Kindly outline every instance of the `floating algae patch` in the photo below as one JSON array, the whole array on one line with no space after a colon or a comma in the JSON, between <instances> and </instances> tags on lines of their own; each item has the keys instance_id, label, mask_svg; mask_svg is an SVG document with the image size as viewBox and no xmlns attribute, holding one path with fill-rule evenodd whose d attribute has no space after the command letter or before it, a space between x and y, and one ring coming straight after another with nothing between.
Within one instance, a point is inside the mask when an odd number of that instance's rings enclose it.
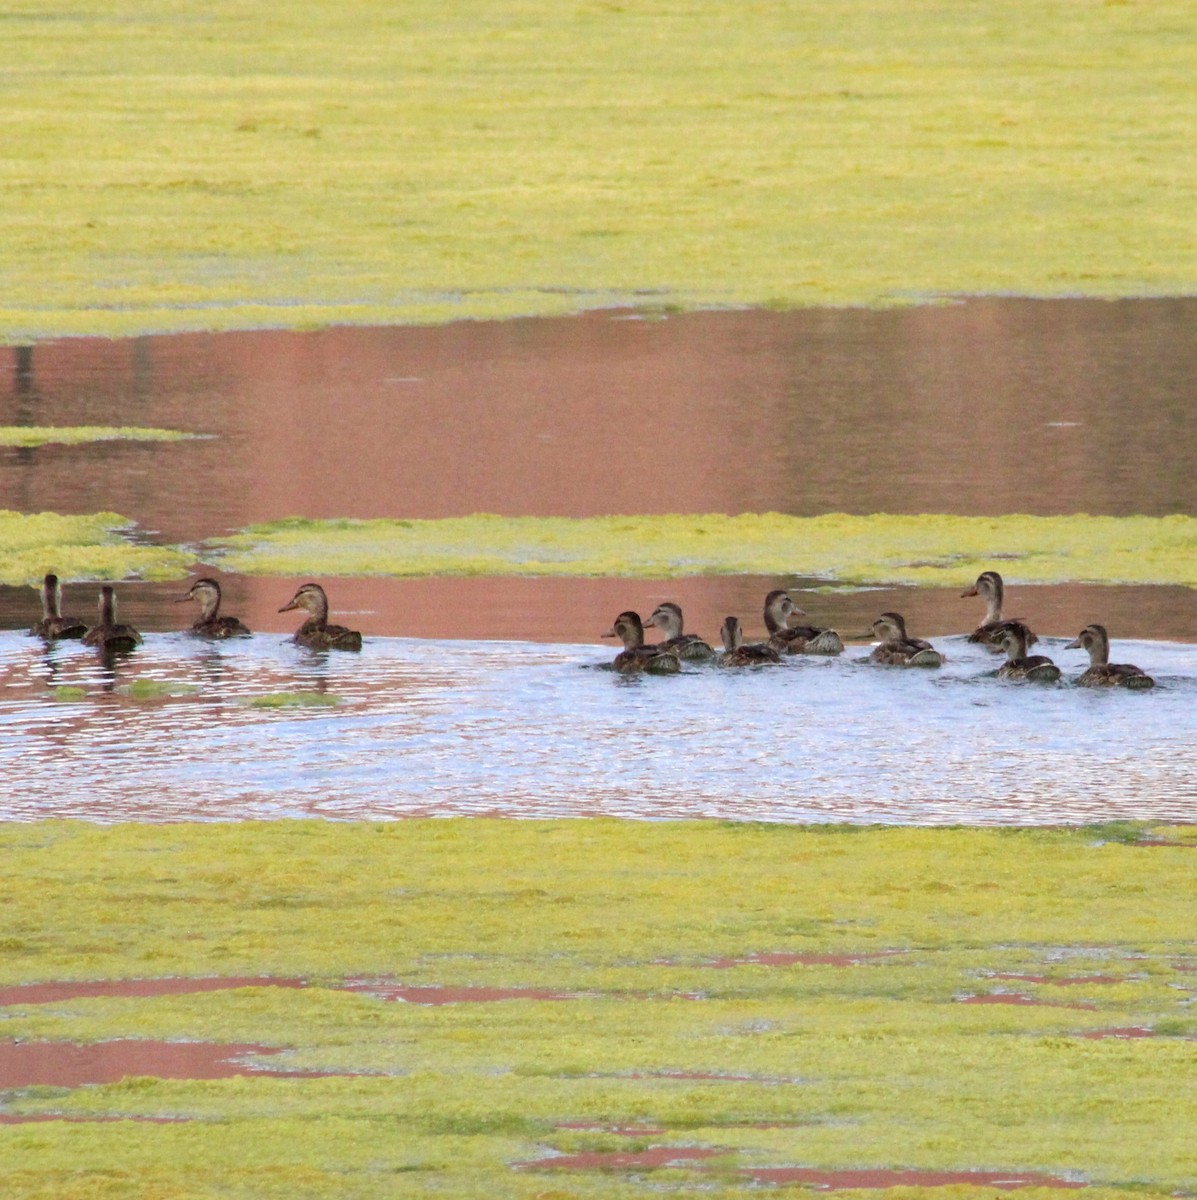
<instances>
[{"instance_id":1,"label":"floating algae patch","mask_svg":"<svg viewBox=\"0 0 1197 1200\"><path fill-rule=\"evenodd\" d=\"M245 702L249 707L263 709L276 709L306 707L336 707L339 703L339 698L325 693L309 691L271 693L253 697Z\"/></svg>"},{"instance_id":2,"label":"floating algae patch","mask_svg":"<svg viewBox=\"0 0 1197 1200\"><path fill-rule=\"evenodd\" d=\"M1035 516L970 517L946 515L831 514L810 518L770 513L556 518L507 517L485 514L436 520L352 520L312 521L296 518L255 526L213 546L223 568L253 575L558 575L662 578L708 574L803 574L851 584L884 583L955 586L970 583L981 570L997 567L1020 583L1082 582L1197 585L1197 519L1184 516L1153 517Z\"/></svg>"},{"instance_id":3,"label":"floating algae patch","mask_svg":"<svg viewBox=\"0 0 1197 1200\"><path fill-rule=\"evenodd\" d=\"M170 579L185 575L195 557L174 547L133 544L125 535L134 525L126 518L111 512L72 516L53 513L25 514L0 509L0 583L15 585L38 585L48 570L53 570L66 580L119 579L134 576L146 579Z\"/></svg>"},{"instance_id":4,"label":"floating algae patch","mask_svg":"<svg viewBox=\"0 0 1197 1200\"><path fill-rule=\"evenodd\" d=\"M147 678L139 678L127 684L120 685L116 690L120 694L142 703L167 698L194 695L199 691L197 687L176 681L170 681Z\"/></svg>"},{"instance_id":5,"label":"floating algae patch","mask_svg":"<svg viewBox=\"0 0 1197 1200\"><path fill-rule=\"evenodd\" d=\"M158 442L189 440L199 435L179 431L155 428L99 426L51 427L47 426L0 426L0 447L34 447L49 444L75 445L96 442L117 440Z\"/></svg>"}]
</instances>

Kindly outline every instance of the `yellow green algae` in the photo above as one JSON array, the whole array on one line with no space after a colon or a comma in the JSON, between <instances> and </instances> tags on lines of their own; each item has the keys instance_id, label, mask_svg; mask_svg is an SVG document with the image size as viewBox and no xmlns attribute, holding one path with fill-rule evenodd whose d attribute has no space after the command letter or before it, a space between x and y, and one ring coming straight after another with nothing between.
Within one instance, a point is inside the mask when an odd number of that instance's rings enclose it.
<instances>
[{"instance_id":1,"label":"yellow green algae","mask_svg":"<svg viewBox=\"0 0 1197 1200\"><path fill-rule=\"evenodd\" d=\"M112 440L143 441L172 441L190 439L197 435L173 430L136 427L96 426L55 427L47 426L0 426L0 446L17 447L34 447L49 444L73 445Z\"/></svg>"},{"instance_id":2,"label":"yellow green algae","mask_svg":"<svg viewBox=\"0 0 1197 1200\"><path fill-rule=\"evenodd\" d=\"M309 691L271 693L256 696L246 701L248 707L271 709L298 707L332 707L339 704L339 698L325 693Z\"/></svg>"},{"instance_id":3,"label":"yellow green algae","mask_svg":"<svg viewBox=\"0 0 1197 1200\"><path fill-rule=\"evenodd\" d=\"M800 574L848 583L895 583L934 586L968 583L982 570L996 568L1021 583L1077 582L1197 585L1197 518L1176 515L1167 517L1029 516L972 517L948 515L830 514L810 518L770 513L555 518L505 517L487 514L435 520L288 520L256 526L210 546L222 568L252 575L554 575L665 578L709 573Z\"/></svg>"},{"instance_id":4,"label":"yellow green algae","mask_svg":"<svg viewBox=\"0 0 1197 1200\"><path fill-rule=\"evenodd\" d=\"M1197 95L1197 9L1187 0L1091 3L1062 0L827 5L817 0L729 6L716 0L668 0L647 4L411 0L407 3L239 0L17 2L6 9L0 177L6 235L0 247L0 335L10 340L57 334L451 319L569 311L606 305L886 304L942 293L1011 291L1045 296L1191 293L1197 283L1197 161L1191 138Z\"/></svg>"},{"instance_id":5,"label":"yellow green algae","mask_svg":"<svg viewBox=\"0 0 1197 1200\"><path fill-rule=\"evenodd\" d=\"M69 516L55 513L24 514L0 509L0 583L12 585L39 585L47 571L57 572L64 580L120 579L135 576L147 579L169 579L184 576L194 561L194 555L174 547L135 544L124 535L134 526L128 519L111 512Z\"/></svg>"},{"instance_id":6,"label":"yellow green algae","mask_svg":"<svg viewBox=\"0 0 1197 1200\"><path fill-rule=\"evenodd\" d=\"M29 1040L194 1039L287 1046L275 1066L361 1073L347 1078L246 1078L195 1083L140 1077L71 1091L39 1086L6 1096L10 1113L179 1117L177 1124L0 1124L0 1193L12 1198L363 1197L630 1197L654 1186L726 1197L760 1194L738 1170L756 1165L1075 1171L1104 1199L1131 1189L1159 1198L1197 1186L1195 977L1175 968L1197 964L1197 896L1192 887L1194 831L1134 826L1043 830L826 828L695 822L445 820L379 824L302 822L99 826L64 822L0 826L5 929L0 941L0 986L41 980L226 975L306 977L306 989L263 988L141 999L94 998L5 1007L4 1037ZM512 1168L556 1150L629 1150L648 1142L723 1147L715 1173L538 1172ZM547 988L573 999L422 1006L337 989L356 975L412 984ZM869 955L860 965L710 965L763 952ZM963 996L1006 988L1050 1002L1039 1006L963 1005ZM1084 1030L1152 1026L1160 1036L1129 1041L1083 1039ZM1063 985L995 979L994 972L1063 978L1100 975L1116 982ZM630 1140L604 1131L628 1125L664 1131Z\"/></svg>"}]
</instances>

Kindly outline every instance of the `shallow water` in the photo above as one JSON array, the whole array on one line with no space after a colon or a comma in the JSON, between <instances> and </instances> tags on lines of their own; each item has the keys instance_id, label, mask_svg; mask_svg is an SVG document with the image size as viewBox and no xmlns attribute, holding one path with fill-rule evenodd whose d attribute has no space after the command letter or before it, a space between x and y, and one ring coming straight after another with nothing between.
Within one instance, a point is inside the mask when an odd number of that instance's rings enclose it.
<instances>
[{"instance_id":1,"label":"shallow water","mask_svg":"<svg viewBox=\"0 0 1197 1200\"><path fill-rule=\"evenodd\" d=\"M1160 686L1145 694L1011 683L994 678L995 659L958 637L939 641L950 660L939 672L859 666L860 646L838 659L795 658L773 668L738 671L693 666L676 678L623 678L601 667L611 652L600 647L496 642L464 647L418 639L371 638L361 654L312 654L272 636L212 648L180 635L152 635L137 653L108 670L78 644L44 650L31 638L4 634L0 642L0 771L23 782L0 801L0 819L78 817L98 821L308 817L385 819L413 815L716 817L735 820L1010 824L1049 824L1126 818L1193 820L1197 803L1197 647L1159 642L1120 642L1120 657L1154 673ZM251 708L251 698L283 691L336 697L336 708ZM153 680L186 693L141 701L124 690L137 680ZM1078 674L1084 657L1048 637L1042 649Z\"/></svg>"},{"instance_id":2,"label":"shallow water","mask_svg":"<svg viewBox=\"0 0 1197 1200\"><path fill-rule=\"evenodd\" d=\"M977 624L983 607L948 589L815 590L796 545L792 576L681 579L340 579L327 581L335 617L367 634L362 656L311 657L283 641L297 622L277 612L301 580L221 576L229 610L260 632L253 640L214 648L173 633L193 619L177 584L120 584L121 615L149 634L145 648L108 673L80 646L42 647L17 633L0 635L0 819L72 815L98 820L443 814L719 816L731 819L1037 823L1128 817L1197 820L1193 695L1197 687L1197 590L1161 587L1011 587L1006 608L1061 644L1092 620L1109 626L1117 660L1138 662L1162 681L1148 696L1006 686L984 676L994 664L957 636ZM266 332L61 342L0 350L0 423L157 425L210 435L190 442L0 448L0 505L26 512L115 510L139 522L139 538L195 544L255 522L287 517L439 517L489 511L516 516L699 511L1197 514L1197 427L1191 420L1191 381L1197 374L1197 300L1053 301L991 299L892 311L706 312L646 321L627 313L416 328ZM818 623L860 631L883 609L903 611L913 632L942 641L953 658L939 674L876 671L805 659L748 677L696 669L675 680L622 680L588 668L612 654L596 637L620 610L682 602L689 627L711 635L729 612L758 632L762 597L785 585ZM32 588L0 588L0 628L27 629L38 613ZM251 697L295 690L336 696L336 708L254 709ZM188 688L178 697L140 700L119 690L139 678ZM95 585L67 585L67 611L94 612ZM54 687L83 687L81 700L55 699ZM1079 673L1082 655L1056 655Z\"/></svg>"}]
</instances>

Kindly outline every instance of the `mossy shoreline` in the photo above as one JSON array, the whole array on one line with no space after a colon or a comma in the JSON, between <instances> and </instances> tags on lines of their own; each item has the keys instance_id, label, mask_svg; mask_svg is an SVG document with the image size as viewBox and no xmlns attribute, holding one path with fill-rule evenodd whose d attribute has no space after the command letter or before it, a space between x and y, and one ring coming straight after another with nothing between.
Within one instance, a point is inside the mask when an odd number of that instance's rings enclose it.
<instances>
[{"instance_id":1,"label":"mossy shoreline","mask_svg":"<svg viewBox=\"0 0 1197 1200\"><path fill-rule=\"evenodd\" d=\"M380 824L303 822L97 826L68 822L0 826L7 925L0 943L0 985L41 980L205 975L304 976L310 985L134 999L94 998L5 1008L5 1036L33 1041L178 1038L288 1046L280 1067L371 1072L341 1079L257 1078L199 1082L139 1079L66 1091L38 1086L5 1098L9 1112L181 1117L174 1124L0 1124L0 1190L12 1197L400 1196L640 1196L646 1180L617 1171L548 1174L512 1168L551 1151L622 1150L644 1142L724 1147L713 1177L696 1165L651 1175L652 1184L730 1197L757 1194L739 1171L755 1165L966 1167L1074 1172L1102 1197L1127 1188L1160 1197L1197 1184L1192 1136L1196 1022L1186 1005L1197 957L1191 875L1197 830L1130 826L1045 830L792 827L702 822L448 820ZM338 990L350 975L428 985L553 988L574 999L419 1006ZM1129 1041L1086 1039L1086 1031L1145 1025L1158 1035ZM1040 1003L967 1005L968 994L1019 992ZM661 1131L637 1141L605 1131L630 1126ZM812 959L771 965L758 956L790 953Z\"/></svg>"}]
</instances>

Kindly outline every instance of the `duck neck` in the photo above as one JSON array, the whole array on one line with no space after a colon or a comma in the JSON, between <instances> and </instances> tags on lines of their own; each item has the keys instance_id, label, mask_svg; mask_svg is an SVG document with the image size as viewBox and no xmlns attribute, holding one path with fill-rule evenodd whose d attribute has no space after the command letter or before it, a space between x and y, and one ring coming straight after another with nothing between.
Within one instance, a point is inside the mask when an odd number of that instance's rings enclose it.
<instances>
[{"instance_id":1,"label":"duck neck","mask_svg":"<svg viewBox=\"0 0 1197 1200\"><path fill-rule=\"evenodd\" d=\"M207 622L215 618L220 607L221 599L219 592L204 589L196 597L200 605L199 622Z\"/></svg>"},{"instance_id":2,"label":"duck neck","mask_svg":"<svg viewBox=\"0 0 1197 1200\"><path fill-rule=\"evenodd\" d=\"M60 617L60 587L56 584L44 583L41 590L41 600L44 619L56 619Z\"/></svg>"},{"instance_id":3,"label":"duck neck","mask_svg":"<svg viewBox=\"0 0 1197 1200\"><path fill-rule=\"evenodd\" d=\"M1108 638L1093 634L1090 639L1087 647L1091 666L1103 666L1108 664L1109 658L1109 645Z\"/></svg>"},{"instance_id":4,"label":"duck neck","mask_svg":"<svg viewBox=\"0 0 1197 1200\"><path fill-rule=\"evenodd\" d=\"M743 635L739 622L728 619L722 627L721 632L722 641L726 652L730 653L739 648L743 643Z\"/></svg>"},{"instance_id":5,"label":"duck neck","mask_svg":"<svg viewBox=\"0 0 1197 1200\"><path fill-rule=\"evenodd\" d=\"M115 595L111 588L105 588L101 590L99 604L100 626L110 626L115 624L116 606Z\"/></svg>"}]
</instances>

